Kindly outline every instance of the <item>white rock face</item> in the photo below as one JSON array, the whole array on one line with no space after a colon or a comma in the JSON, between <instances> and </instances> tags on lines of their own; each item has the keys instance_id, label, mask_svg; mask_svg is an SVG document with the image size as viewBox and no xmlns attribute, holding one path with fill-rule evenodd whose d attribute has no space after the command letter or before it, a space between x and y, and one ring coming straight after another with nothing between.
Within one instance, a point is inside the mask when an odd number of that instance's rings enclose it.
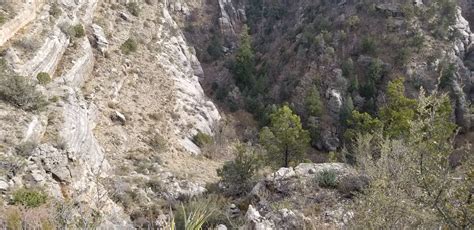
<instances>
[{"instance_id":1,"label":"white rock face","mask_svg":"<svg viewBox=\"0 0 474 230\"><path fill-rule=\"evenodd\" d=\"M472 99L470 93L474 84L474 69L467 69L463 62L466 58L470 61L471 56L466 56L467 52L472 52L474 45L474 35L471 31L468 21L462 16L462 12L460 8L457 8L456 23L453 27L459 31L462 36L459 36L453 44L453 51L447 54L454 64L455 62L459 68L455 78L452 83L452 89L457 100L456 107L456 119L457 123L467 130L471 128L474 117L469 111L469 104L468 100Z\"/></svg>"},{"instance_id":2,"label":"white rock face","mask_svg":"<svg viewBox=\"0 0 474 230\"><path fill-rule=\"evenodd\" d=\"M233 40L237 38L236 30L241 22L245 22L246 20L245 10L243 9L236 8L235 1L229 0L217 0L220 8L220 16L218 20L220 29L222 34L227 38Z\"/></svg>"},{"instance_id":3,"label":"white rock face","mask_svg":"<svg viewBox=\"0 0 474 230\"><path fill-rule=\"evenodd\" d=\"M162 25L158 30L158 41L162 46L164 50L158 58L158 61L163 65L165 73L175 81L175 86L177 89L176 95L177 99L173 110L180 115L180 119L175 121L176 129L176 133L181 139L181 145L190 152L196 154L200 153L200 149L191 141L192 137L199 131L212 135L213 133L213 127L221 118L214 104L207 99L201 87L197 75L202 75L202 70L192 49L188 47L184 39L184 35L180 32L174 35L169 34ZM165 21L164 25L170 25L176 29L179 29L166 8L163 8L163 18ZM192 128L188 129L182 129L188 123L194 124Z\"/></svg>"},{"instance_id":4,"label":"white rock face","mask_svg":"<svg viewBox=\"0 0 474 230\"><path fill-rule=\"evenodd\" d=\"M37 12L43 4L44 0L27 0L22 3L16 3L18 4L22 4L22 8L17 14L14 18L8 21L0 27L0 46L3 46L5 42L11 38L21 29L26 25L31 22L36 18Z\"/></svg>"},{"instance_id":5,"label":"white rock face","mask_svg":"<svg viewBox=\"0 0 474 230\"><path fill-rule=\"evenodd\" d=\"M96 40L95 42L96 42L97 47L102 54L105 54L106 50L107 51L109 44L108 40L107 39L103 30L103 28L96 24L93 24L92 27L93 31L93 35Z\"/></svg>"}]
</instances>

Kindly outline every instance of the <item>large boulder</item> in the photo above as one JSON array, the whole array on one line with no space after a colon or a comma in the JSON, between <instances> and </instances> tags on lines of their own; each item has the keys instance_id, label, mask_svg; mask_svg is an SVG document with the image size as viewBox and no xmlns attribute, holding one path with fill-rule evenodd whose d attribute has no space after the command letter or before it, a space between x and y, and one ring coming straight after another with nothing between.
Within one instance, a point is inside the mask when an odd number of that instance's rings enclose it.
<instances>
[{"instance_id":1,"label":"large boulder","mask_svg":"<svg viewBox=\"0 0 474 230\"><path fill-rule=\"evenodd\" d=\"M42 144L36 148L33 152L31 159L33 161L38 165L42 166L44 171L51 174L55 179L61 182L65 182L69 183L72 182L72 178L74 177L76 168L73 165L74 159L67 157L71 154L64 150L60 150L49 144ZM35 173L39 176L35 176L35 178L44 178L40 173ZM36 179L41 181L44 179Z\"/></svg>"},{"instance_id":2,"label":"large boulder","mask_svg":"<svg viewBox=\"0 0 474 230\"><path fill-rule=\"evenodd\" d=\"M103 30L99 25L95 24L92 25L93 35L95 40L96 48L103 54L105 54L108 48L109 44L109 43Z\"/></svg>"}]
</instances>

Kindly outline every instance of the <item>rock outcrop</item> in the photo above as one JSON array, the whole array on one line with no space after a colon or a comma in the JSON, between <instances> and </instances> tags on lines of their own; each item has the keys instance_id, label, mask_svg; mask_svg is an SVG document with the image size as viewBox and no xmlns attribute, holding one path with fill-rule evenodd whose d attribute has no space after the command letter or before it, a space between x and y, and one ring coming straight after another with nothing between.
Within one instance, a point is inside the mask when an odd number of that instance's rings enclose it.
<instances>
[{"instance_id":1,"label":"rock outcrop","mask_svg":"<svg viewBox=\"0 0 474 230\"><path fill-rule=\"evenodd\" d=\"M340 183L348 178L357 178L358 174L356 170L347 165L340 163L325 163L321 164L307 163L303 163L294 168L282 168L275 172L256 184L251 193L253 197L255 206L249 206L246 216L247 223L243 229L301 229L305 226L310 226L323 228L338 227L344 226L353 215L346 204L349 202L338 192L331 189L323 188L318 185L318 177L325 172L333 172L336 176L336 182ZM318 216L305 216L303 213L304 209L310 209L313 204L323 209ZM280 203L285 208L280 208Z\"/></svg>"},{"instance_id":2,"label":"rock outcrop","mask_svg":"<svg viewBox=\"0 0 474 230\"><path fill-rule=\"evenodd\" d=\"M21 6L19 11L14 18L9 20L4 24L0 28L0 46L2 46L10 39L21 29L29 23L36 19L37 13L41 8L43 6L44 0L28 0L17 3L22 5Z\"/></svg>"},{"instance_id":3,"label":"rock outcrop","mask_svg":"<svg viewBox=\"0 0 474 230\"><path fill-rule=\"evenodd\" d=\"M219 26L221 33L228 41L233 42L237 41L238 37L238 33L236 33L242 24L246 22L247 18L246 17L245 11L243 6L235 3L237 2L230 0L218 0L219 7L220 11L220 17L218 18Z\"/></svg>"}]
</instances>

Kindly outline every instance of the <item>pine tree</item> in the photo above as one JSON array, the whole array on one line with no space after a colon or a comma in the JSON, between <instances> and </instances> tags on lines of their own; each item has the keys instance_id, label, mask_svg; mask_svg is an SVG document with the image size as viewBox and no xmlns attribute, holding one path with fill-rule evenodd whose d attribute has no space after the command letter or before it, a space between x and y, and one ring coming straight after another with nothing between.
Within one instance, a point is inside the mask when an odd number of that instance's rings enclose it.
<instances>
[{"instance_id":1,"label":"pine tree","mask_svg":"<svg viewBox=\"0 0 474 230\"><path fill-rule=\"evenodd\" d=\"M244 24L241 35L241 43L236 55L236 62L234 68L234 75L236 82L237 86L242 90L253 87L255 83L255 63L254 52L252 48L251 42L251 38L249 34L249 28Z\"/></svg>"},{"instance_id":2,"label":"pine tree","mask_svg":"<svg viewBox=\"0 0 474 230\"><path fill-rule=\"evenodd\" d=\"M407 98L404 94L405 90L403 83L403 79L400 78L393 81L389 82L387 90L388 101L387 105L380 110L380 120L385 124L384 131L384 135L391 137L398 137L402 136L407 135L410 127L410 123L414 118L415 114L415 110L416 100Z\"/></svg>"},{"instance_id":3,"label":"pine tree","mask_svg":"<svg viewBox=\"0 0 474 230\"><path fill-rule=\"evenodd\" d=\"M316 86L313 86L309 91L305 101L306 102L306 106L309 114L309 116L319 117L321 116L323 107L319 92Z\"/></svg>"},{"instance_id":4,"label":"pine tree","mask_svg":"<svg viewBox=\"0 0 474 230\"><path fill-rule=\"evenodd\" d=\"M293 113L293 112L289 107L285 105L272 114L270 116L271 123L269 127L262 128L259 136L260 142L267 152L268 159L275 167L288 167L291 165L296 165L302 161L306 150L309 146L310 139L309 132L303 129L301 123L299 116Z\"/></svg>"}]
</instances>

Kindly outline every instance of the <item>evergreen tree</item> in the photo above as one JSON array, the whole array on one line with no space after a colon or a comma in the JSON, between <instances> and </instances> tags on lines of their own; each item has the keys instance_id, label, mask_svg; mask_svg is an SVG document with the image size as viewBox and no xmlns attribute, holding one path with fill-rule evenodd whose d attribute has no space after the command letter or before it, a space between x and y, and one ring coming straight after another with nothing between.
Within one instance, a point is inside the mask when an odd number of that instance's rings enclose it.
<instances>
[{"instance_id":1,"label":"evergreen tree","mask_svg":"<svg viewBox=\"0 0 474 230\"><path fill-rule=\"evenodd\" d=\"M350 118L347 122L348 128L344 134L344 139L345 137L346 142L351 142L355 140L359 135L373 134L377 133L382 130L383 126L382 122L378 119L373 117L367 113L361 113L356 110L353 110L350 116Z\"/></svg>"},{"instance_id":2,"label":"evergreen tree","mask_svg":"<svg viewBox=\"0 0 474 230\"><path fill-rule=\"evenodd\" d=\"M399 137L405 135L407 135L410 127L410 122L414 119L415 113L416 100L405 97L404 94L405 89L403 83L403 79L397 79L388 83L387 96L388 101L387 105L380 110L380 120L385 124L384 131L384 135L391 137Z\"/></svg>"},{"instance_id":3,"label":"evergreen tree","mask_svg":"<svg viewBox=\"0 0 474 230\"><path fill-rule=\"evenodd\" d=\"M319 117L321 116L323 107L319 92L316 86L313 86L309 91L305 101L306 103L307 110L309 114L309 116Z\"/></svg>"},{"instance_id":4,"label":"evergreen tree","mask_svg":"<svg viewBox=\"0 0 474 230\"><path fill-rule=\"evenodd\" d=\"M270 115L270 126L262 128L259 136L260 142L267 152L269 161L276 167L288 167L291 165L295 165L299 163L303 160L304 154L310 142L309 132L303 129L301 123L299 116L293 113L293 111L286 105L277 110L276 112Z\"/></svg>"},{"instance_id":5,"label":"evergreen tree","mask_svg":"<svg viewBox=\"0 0 474 230\"><path fill-rule=\"evenodd\" d=\"M223 167L217 170L217 175L221 177L221 181L225 188L225 192L230 195L237 195L244 194L249 191L252 186L252 180L254 175L258 169L258 161L257 156L254 151L240 144L236 146L236 156L233 161L229 161L224 163Z\"/></svg>"},{"instance_id":6,"label":"evergreen tree","mask_svg":"<svg viewBox=\"0 0 474 230\"><path fill-rule=\"evenodd\" d=\"M252 48L251 42L251 38L249 34L249 28L244 24L241 35L241 43L236 55L236 62L234 68L234 75L236 82L237 86L242 90L253 87L255 83L255 63L254 52Z\"/></svg>"},{"instance_id":7,"label":"evergreen tree","mask_svg":"<svg viewBox=\"0 0 474 230\"><path fill-rule=\"evenodd\" d=\"M347 127L348 123L348 121L351 117L352 112L354 109L353 101L351 96L349 95L348 95L344 103L340 113L340 120L341 124L343 127Z\"/></svg>"}]
</instances>

